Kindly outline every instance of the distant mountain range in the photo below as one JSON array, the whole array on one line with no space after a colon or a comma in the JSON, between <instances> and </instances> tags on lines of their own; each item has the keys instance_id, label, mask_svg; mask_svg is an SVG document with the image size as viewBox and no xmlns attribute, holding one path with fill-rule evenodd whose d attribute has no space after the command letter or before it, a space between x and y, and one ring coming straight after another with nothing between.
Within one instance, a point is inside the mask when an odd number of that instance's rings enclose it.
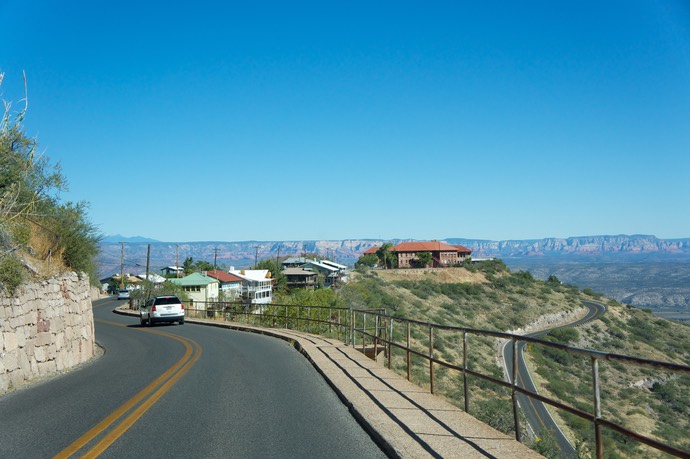
<instances>
[{"instance_id":1,"label":"distant mountain range","mask_svg":"<svg viewBox=\"0 0 690 459\"><path fill-rule=\"evenodd\" d=\"M442 239L446 243L464 246L472 250L473 258L502 258L512 270L528 270L541 279L555 273L561 281L592 289L615 299L639 306L657 308L672 306L676 309L690 309L690 238L672 239L660 239L651 235L602 235L559 238L497 241L456 238ZM101 243L101 252L99 256L99 271L103 277L123 271L136 274L146 271L147 253L150 245L149 270L158 273L162 267L182 264L188 256L195 261L204 260L221 268L250 267L258 260L275 257L311 253L351 266L366 249L388 242L395 244L411 239L396 239L392 240L366 239L296 241L242 241L230 242L216 241L171 243L157 241L144 237L126 238L118 235L105 238Z\"/></svg>"},{"instance_id":2,"label":"distant mountain range","mask_svg":"<svg viewBox=\"0 0 690 459\"><path fill-rule=\"evenodd\" d=\"M454 238L445 240L451 244L460 244L472 249L474 257L498 257L502 258L523 257L548 257L581 256L591 258L634 257L657 257L666 258L671 257L690 258L690 238L674 239L660 239L651 235L602 235L600 236L587 236L563 238L548 238L532 240L489 241Z\"/></svg>"}]
</instances>

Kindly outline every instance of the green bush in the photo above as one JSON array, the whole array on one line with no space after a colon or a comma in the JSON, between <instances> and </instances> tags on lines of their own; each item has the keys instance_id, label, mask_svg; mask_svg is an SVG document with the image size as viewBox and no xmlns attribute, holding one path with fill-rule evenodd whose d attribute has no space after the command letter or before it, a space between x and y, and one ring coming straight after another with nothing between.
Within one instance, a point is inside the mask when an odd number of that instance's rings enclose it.
<instances>
[{"instance_id":1,"label":"green bush","mask_svg":"<svg viewBox=\"0 0 690 459\"><path fill-rule=\"evenodd\" d=\"M17 288L25 279L25 271L20 261L12 256L8 256L0 259L0 287L3 287L10 294L14 294Z\"/></svg>"},{"instance_id":2,"label":"green bush","mask_svg":"<svg viewBox=\"0 0 690 459\"><path fill-rule=\"evenodd\" d=\"M579 333L577 329L573 328L560 328L550 332L548 337L550 341L556 342L561 344L568 345L579 340Z\"/></svg>"}]
</instances>

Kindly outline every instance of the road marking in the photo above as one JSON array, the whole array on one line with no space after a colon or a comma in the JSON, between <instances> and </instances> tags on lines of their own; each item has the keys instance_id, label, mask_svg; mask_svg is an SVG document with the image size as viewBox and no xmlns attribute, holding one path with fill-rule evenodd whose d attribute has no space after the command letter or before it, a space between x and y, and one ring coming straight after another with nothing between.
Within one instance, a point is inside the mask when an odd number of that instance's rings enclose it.
<instances>
[{"instance_id":1,"label":"road marking","mask_svg":"<svg viewBox=\"0 0 690 459\"><path fill-rule=\"evenodd\" d=\"M179 337L168 333L151 330L143 330L150 333L154 333L181 342L185 348L185 352L182 358L137 394L109 415L78 439L54 456L54 459L62 459L70 457L107 429L143 400L144 401L119 424L85 454L80 457L97 457L122 435L176 383L191 367L200 358L202 351L200 345L191 339ZM127 327L120 323L98 320L100 322L116 326ZM144 398L153 392L149 399Z\"/></svg>"}]
</instances>

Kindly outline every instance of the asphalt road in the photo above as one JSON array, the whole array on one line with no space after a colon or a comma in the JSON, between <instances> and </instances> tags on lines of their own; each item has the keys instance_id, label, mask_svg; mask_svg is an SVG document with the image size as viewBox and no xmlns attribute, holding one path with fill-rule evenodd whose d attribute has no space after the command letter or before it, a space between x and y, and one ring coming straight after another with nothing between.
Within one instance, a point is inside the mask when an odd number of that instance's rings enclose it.
<instances>
[{"instance_id":1,"label":"asphalt road","mask_svg":"<svg viewBox=\"0 0 690 459\"><path fill-rule=\"evenodd\" d=\"M285 342L265 336L191 324L140 327L138 318L118 315L111 312L121 301L105 299L94 302L96 339L105 352L102 356L76 370L0 397L0 458L81 457L113 457L274 458L317 457L340 458L381 458L385 456L307 360Z\"/></svg>"},{"instance_id":2,"label":"asphalt road","mask_svg":"<svg viewBox=\"0 0 690 459\"><path fill-rule=\"evenodd\" d=\"M548 411L544 403L521 394L517 394L518 401L531 429L537 437L544 437L549 432L553 434L561 452L561 457L575 457L575 450L564 435ZM524 358L525 342L518 342L517 350L518 364L518 374L517 378L519 386L533 392L539 392L532 380ZM583 301L589 312L582 318L565 326L556 328L574 327L595 319L605 313L606 309L603 305L594 302ZM512 372L513 362L512 347L507 343L503 349L503 357L512 383ZM535 337L549 333L553 329L527 334L525 336Z\"/></svg>"}]
</instances>

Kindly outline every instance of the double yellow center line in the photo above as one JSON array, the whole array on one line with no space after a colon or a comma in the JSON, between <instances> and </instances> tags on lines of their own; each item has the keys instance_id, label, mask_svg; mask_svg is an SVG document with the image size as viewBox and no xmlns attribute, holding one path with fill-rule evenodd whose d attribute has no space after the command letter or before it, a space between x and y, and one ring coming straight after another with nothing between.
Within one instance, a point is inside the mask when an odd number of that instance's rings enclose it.
<instances>
[{"instance_id":1,"label":"double yellow center line","mask_svg":"<svg viewBox=\"0 0 690 459\"><path fill-rule=\"evenodd\" d=\"M122 435L172 387L194 364L200 358L202 351L200 345L193 340L163 332L151 330L145 331L157 334L184 344L185 350L183 357L146 387L104 419L78 439L57 454L54 458L59 459L69 458L106 431L110 429L101 439L80 457L85 458L95 458L101 454ZM117 322L98 321L117 326L125 326Z\"/></svg>"}]
</instances>

